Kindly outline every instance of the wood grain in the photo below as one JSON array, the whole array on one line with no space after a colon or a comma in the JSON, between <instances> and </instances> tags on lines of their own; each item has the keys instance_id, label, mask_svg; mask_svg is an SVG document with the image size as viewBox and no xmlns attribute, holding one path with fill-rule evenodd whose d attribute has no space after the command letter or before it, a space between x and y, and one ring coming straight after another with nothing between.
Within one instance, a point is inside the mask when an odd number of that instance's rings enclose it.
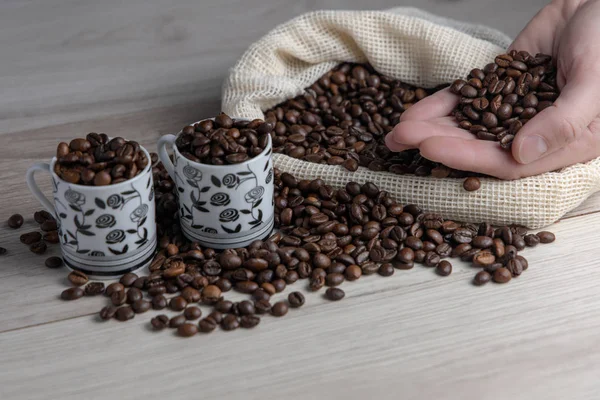
<instances>
[{"instance_id":1,"label":"wood grain","mask_svg":"<svg viewBox=\"0 0 600 400\"><path fill-rule=\"evenodd\" d=\"M65 284L66 271L45 269L44 258L58 252L56 247L44 256L34 256L18 240L19 234L36 228L31 216L40 206L24 185L24 173L32 163L49 160L58 142L93 131L133 138L153 152L158 136L178 131L185 124L218 113L220 88L227 71L248 45L279 24L305 11L320 9L380 9L399 5L416 6L449 17L490 25L514 36L546 1L446 0L345 0L234 0L208 1L180 0L104 0L100 2L65 0L8 0L0 2L0 163L2 180L0 221L18 211L26 217L26 224L18 232L0 225L0 245L9 250L0 263L0 399L171 399L192 397L238 399L385 398L426 399L577 399L598 398L600 350L598 336L600 308L597 253L600 195L593 196L554 227L558 242L526 251L531 270L506 286L492 284L479 288L469 285L474 271L464 263L454 262L454 274L442 279L425 267L396 272L391 278L369 277L343 286L348 298L332 304L313 292L307 295L307 305L279 320L267 316L253 332L220 332L183 341L171 332L148 333L148 322L155 312L139 315L130 323L98 322L96 314L107 299L100 297L67 302L57 299ZM40 176L41 187L49 190L49 178Z\"/></svg>"},{"instance_id":2,"label":"wood grain","mask_svg":"<svg viewBox=\"0 0 600 400\"><path fill-rule=\"evenodd\" d=\"M600 319L595 228L600 222L600 213L589 217L569 219L556 225L557 242L528 252L531 267L521 277L505 285L470 286L471 268L456 262L454 274L447 278L436 278L432 270L423 267L397 273L390 278L370 277L342 285L348 294L342 302L332 303L311 292L305 306L280 319L265 316L260 326L251 331L221 332L181 340L171 331L147 333L151 312L137 317L130 323L98 322L90 315L0 334L0 352L7 367L0 369L0 398L18 398L27 384L27 399L69 398L181 398L198 391L206 398L359 398L370 397L418 399L593 399L600 387L597 377L600 360ZM4 308L20 307L2 300ZM78 303L85 310L88 302L86 298Z\"/></svg>"}]
</instances>

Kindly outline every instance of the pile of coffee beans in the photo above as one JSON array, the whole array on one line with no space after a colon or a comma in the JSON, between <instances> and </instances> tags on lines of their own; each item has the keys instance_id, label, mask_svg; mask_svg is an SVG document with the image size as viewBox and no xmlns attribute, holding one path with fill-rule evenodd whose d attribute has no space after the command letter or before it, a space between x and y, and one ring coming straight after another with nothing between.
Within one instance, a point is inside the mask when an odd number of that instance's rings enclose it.
<instances>
[{"instance_id":1,"label":"pile of coffee beans","mask_svg":"<svg viewBox=\"0 0 600 400\"><path fill-rule=\"evenodd\" d=\"M249 121L233 120L227 115L222 113L213 120L206 120L183 128L176 141L176 145L179 151L184 157L199 163L216 165L239 164L262 153L268 143L268 136L273 130L273 125L260 120Z\"/></svg>"},{"instance_id":2,"label":"pile of coffee beans","mask_svg":"<svg viewBox=\"0 0 600 400\"><path fill-rule=\"evenodd\" d=\"M59 143L56 154L57 160L54 167L54 172L62 179L73 184L96 186L102 186L119 183L133 178L145 169L149 161L145 153L136 141L128 141L120 137L116 137L110 140L106 134L90 133L84 138L75 138L68 144L64 142Z\"/></svg>"},{"instance_id":3,"label":"pile of coffee beans","mask_svg":"<svg viewBox=\"0 0 600 400\"><path fill-rule=\"evenodd\" d=\"M74 300L86 296L104 294L110 303L99 312L100 319L129 320L152 309L156 311L169 309L177 314L170 318L164 314L154 316L149 323L155 331L170 328L183 337L212 332L218 327L225 331L256 327L265 315L280 317L305 304L305 296L299 291L291 292L285 300L274 301L275 296L298 281L304 281L309 291L324 291L324 298L334 301L342 300L346 295L340 287L346 281L355 281L366 275L392 276L396 271L411 269L417 264L433 269L439 276L449 276L452 271L451 257L459 258L480 269L472 282L477 286L493 280L502 284L521 275L528 267L528 261L519 253L526 248L554 241L554 235L549 232L530 234L523 228L515 226L493 227L488 224L462 224L422 210L416 205L400 205L373 183L360 184L352 182L337 190L327 185L321 180L299 180L291 174L275 171L275 221L278 232L265 241L256 241L246 248L217 251L188 242L182 234L177 218L177 207L173 183L161 164L157 163L153 168L156 193L159 248L146 277L130 273L105 288L102 283L90 282L81 272L71 272L69 279L73 286L60 295L65 300ZM226 299L225 294L232 290L245 294L249 299L235 302ZM213 309L204 317L199 305L209 306Z\"/></svg>"},{"instance_id":4,"label":"pile of coffee beans","mask_svg":"<svg viewBox=\"0 0 600 400\"><path fill-rule=\"evenodd\" d=\"M559 95L556 79L556 69L552 62L552 57L544 54L532 55L524 51L514 51L497 56L494 62L487 65L482 69L473 69L466 80L456 80L450 87L451 92L460 96L460 103L454 114L461 127L468 130L482 140L497 141L503 149L510 149L515 136L524 124L544 109L552 105Z\"/></svg>"},{"instance_id":5,"label":"pile of coffee beans","mask_svg":"<svg viewBox=\"0 0 600 400\"><path fill-rule=\"evenodd\" d=\"M36 254L43 254L47 251L48 244L59 244L59 239L57 222L53 216L45 210L35 211L33 218L35 222L39 224L40 231L31 231L20 235L20 242L29 247L30 251ZM21 227L24 221L22 215L18 214L14 214L9 218L7 222L10 227L14 229L17 229ZM50 263L55 266L58 261L55 260ZM61 260L61 264L50 268L57 268L63 264Z\"/></svg>"},{"instance_id":6,"label":"pile of coffee beans","mask_svg":"<svg viewBox=\"0 0 600 400\"><path fill-rule=\"evenodd\" d=\"M423 158L417 149L394 153L388 149L384 141L385 136L398 123L403 112L417 102L447 85L432 89L418 88L380 74L369 65L344 63L326 74L305 90L304 94L288 100L265 112L265 121L274 127L273 144L275 152L310 162L333 165L340 165L350 171L356 171L360 165L374 171L386 171L398 174L414 174L418 176L427 176L460 178L479 174L454 170Z\"/></svg>"}]
</instances>

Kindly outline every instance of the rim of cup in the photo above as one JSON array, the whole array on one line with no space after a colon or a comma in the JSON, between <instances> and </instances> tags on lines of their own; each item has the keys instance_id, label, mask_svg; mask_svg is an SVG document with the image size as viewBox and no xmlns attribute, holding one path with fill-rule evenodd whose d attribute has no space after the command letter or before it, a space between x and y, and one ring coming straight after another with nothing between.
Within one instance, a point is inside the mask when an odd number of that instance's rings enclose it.
<instances>
[{"instance_id":1,"label":"rim of cup","mask_svg":"<svg viewBox=\"0 0 600 400\"><path fill-rule=\"evenodd\" d=\"M227 168L227 169L232 168L241 167L246 165L258 158L267 154L269 150L272 150L272 138L270 134L268 134L268 142L262 152L256 155L241 163L231 164L217 165L200 163L189 159L182 155L177 146L176 141L177 140L173 141L173 150L180 156L193 165L204 169L213 170ZM215 118L207 118L194 122L188 126L193 126L198 123L209 120L215 120ZM246 118L232 118L234 122L237 121L253 121ZM175 135L176 139L182 134L182 130L181 130Z\"/></svg>"},{"instance_id":2,"label":"rim of cup","mask_svg":"<svg viewBox=\"0 0 600 400\"><path fill-rule=\"evenodd\" d=\"M125 185L135 181L140 178L148 172L152 167L152 163L150 155L146 148L141 145L139 146L144 152L148 160L148 164L146 166L139 174L132 178L119 183L101 186L76 184L68 182L61 178L55 173L54 168L57 161L57 157L55 155L52 159L50 165L50 172L53 177L58 181L63 182L74 187L81 188L84 190L96 191L97 190L107 190L107 189L120 187L121 185Z\"/></svg>"}]
</instances>

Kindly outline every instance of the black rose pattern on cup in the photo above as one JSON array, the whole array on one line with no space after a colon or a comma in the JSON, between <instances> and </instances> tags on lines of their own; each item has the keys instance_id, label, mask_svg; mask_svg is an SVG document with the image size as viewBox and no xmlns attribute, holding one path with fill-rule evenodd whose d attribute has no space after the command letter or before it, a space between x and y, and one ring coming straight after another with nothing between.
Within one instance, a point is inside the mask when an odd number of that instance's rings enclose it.
<instances>
[{"instance_id":1,"label":"black rose pattern on cup","mask_svg":"<svg viewBox=\"0 0 600 400\"><path fill-rule=\"evenodd\" d=\"M195 168L190 165L186 165L183 169L183 173L186 178L193 181L201 181L202 179L202 172L199 170Z\"/></svg>"},{"instance_id":2,"label":"black rose pattern on cup","mask_svg":"<svg viewBox=\"0 0 600 400\"><path fill-rule=\"evenodd\" d=\"M106 201L106 204L110 207L114 209L120 208L123 203L123 197L122 197L118 194L112 194L114 195L110 195Z\"/></svg>"},{"instance_id":3,"label":"black rose pattern on cup","mask_svg":"<svg viewBox=\"0 0 600 400\"><path fill-rule=\"evenodd\" d=\"M205 227L203 230L205 233L214 234L218 233L219 232L215 229L210 227Z\"/></svg>"},{"instance_id":4,"label":"black rose pattern on cup","mask_svg":"<svg viewBox=\"0 0 600 400\"><path fill-rule=\"evenodd\" d=\"M100 229L113 227L116 223L116 220L114 216L109 214L103 214L96 219L96 227Z\"/></svg>"},{"instance_id":5,"label":"black rose pattern on cup","mask_svg":"<svg viewBox=\"0 0 600 400\"><path fill-rule=\"evenodd\" d=\"M261 199L265 191L264 187L262 186L257 186L249 191L249 192L245 194L244 198L247 203L254 203Z\"/></svg>"},{"instance_id":6,"label":"black rose pattern on cup","mask_svg":"<svg viewBox=\"0 0 600 400\"><path fill-rule=\"evenodd\" d=\"M132 222L139 222L142 218L146 216L147 212L148 212L149 206L145 204L142 204L139 206L131 213L130 218Z\"/></svg>"},{"instance_id":7,"label":"black rose pattern on cup","mask_svg":"<svg viewBox=\"0 0 600 400\"><path fill-rule=\"evenodd\" d=\"M91 256L96 257L103 257L105 256L104 252L100 251L92 251L88 254Z\"/></svg>"},{"instance_id":8,"label":"black rose pattern on cup","mask_svg":"<svg viewBox=\"0 0 600 400\"><path fill-rule=\"evenodd\" d=\"M239 182L240 180L238 176L230 173L230 174L225 175L222 180L223 185L230 189L235 187Z\"/></svg>"},{"instance_id":9,"label":"black rose pattern on cup","mask_svg":"<svg viewBox=\"0 0 600 400\"><path fill-rule=\"evenodd\" d=\"M214 206L226 206L230 204L230 198L228 194L221 192L214 194L210 199L210 204Z\"/></svg>"},{"instance_id":10,"label":"black rose pattern on cup","mask_svg":"<svg viewBox=\"0 0 600 400\"><path fill-rule=\"evenodd\" d=\"M107 244L116 244L122 242L125 238L126 235L124 231L120 229L119 229L111 231L107 234L105 240Z\"/></svg>"},{"instance_id":11,"label":"black rose pattern on cup","mask_svg":"<svg viewBox=\"0 0 600 400\"><path fill-rule=\"evenodd\" d=\"M226 223L228 222L232 222L236 221L239 217L239 213L236 209L230 208L225 210L220 213L219 218L220 222Z\"/></svg>"},{"instance_id":12,"label":"black rose pattern on cup","mask_svg":"<svg viewBox=\"0 0 600 400\"><path fill-rule=\"evenodd\" d=\"M71 189L68 189L64 194L65 199L69 204L73 205L80 206L84 205L86 200L85 196L81 193Z\"/></svg>"}]
</instances>

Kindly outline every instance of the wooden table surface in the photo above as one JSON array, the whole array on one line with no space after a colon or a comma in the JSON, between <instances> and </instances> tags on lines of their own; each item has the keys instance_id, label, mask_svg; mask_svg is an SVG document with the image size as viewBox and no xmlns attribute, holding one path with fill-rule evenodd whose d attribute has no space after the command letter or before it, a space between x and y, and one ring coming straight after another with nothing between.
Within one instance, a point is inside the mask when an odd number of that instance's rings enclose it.
<instances>
[{"instance_id":1,"label":"wooden table surface","mask_svg":"<svg viewBox=\"0 0 600 400\"><path fill-rule=\"evenodd\" d=\"M130 0L77 1L73 0L7 0L0 2L0 165L2 180L0 220L18 211L27 218L19 232L0 227L0 245L9 249L0 262L0 399L169 399L197 397L235 399L391 398L414 399L597 399L600 392L600 312L598 247L600 218L600 197L594 196L550 229L556 233L557 242L527 251L530 270L507 285L490 284L478 288L469 284L474 272L466 263L454 262L454 274L442 279L426 268L398 271L390 278L368 277L344 285L346 300L330 304L318 294L307 294L307 305L278 320L269 316L253 331L217 332L184 340L169 331L154 333L148 328L151 312L126 323L98 321L97 312L104 304L104 298L86 298L70 303L57 298L65 286L66 271L45 269L43 256L34 256L18 240L19 234L35 228L31 213L41 208L24 185L24 173L31 163L50 159L57 142L95 131L134 138L152 150L160 135L177 131L183 124L218 113L220 85L228 69L247 46L276 25L307 10L328 8L345 9L383 8L400 5L392 0L222 0L218 1ZM403 5L417 5L442 15L488 24L513 36L546 1L444 0L410 0ZM49 187L48 179L40 179L46 191Z\"/></svg>"}]
</instances>

